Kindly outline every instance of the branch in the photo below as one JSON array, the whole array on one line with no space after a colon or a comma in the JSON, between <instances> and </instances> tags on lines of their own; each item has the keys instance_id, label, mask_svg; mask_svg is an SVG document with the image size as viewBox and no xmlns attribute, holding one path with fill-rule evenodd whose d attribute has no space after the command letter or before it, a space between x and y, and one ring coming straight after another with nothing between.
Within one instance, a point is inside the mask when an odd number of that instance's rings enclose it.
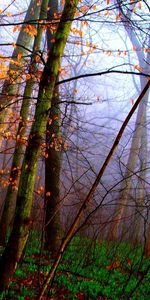
<instances>
[{"instance_id":1,"label":"branch","mask_svg":"<svg viewBox=\"0 0 150 300\"><path fill-rule=\"evenodd\" d=\"M79 79L90 77L100 76L102 75L114 73L119 74L125 74L134 75L147 77L150 75L142 72L127 71L115 70L110 69L110 70L94 73L87 74L83 74L69 78L62 80L57 82L56 85L58 85L68 82L73 81Z\"/></svg>"},{"instance_id":2,"label":"branch","mask_svg":"<svg viewBox=\"0 0 150 300\"><path fill-rule=\"evenodd\" d=\"M58 266L61 259L67 247L74 235L76 230L79 225L82 216L86 208L102 177L106 168L112 157L118 145L126 127L128 123L133 115L139 104L148 90L150 85L150 81L149 79L146 85L139 96L129 113L125 119L125 120L120 129L112 146L94 182L90 190L76 216L73 223L67 233L65 237L62 241L61 245L57 253L56 258L48 274L44 284L38 297L37 296L37 300L42 300L43 298L44 293L48 285L53 279Z\"/></svg>"},{"instance_id":3,"label":"branch","mask_svg":"<svg viewBox=\"0 0 150 300\"><path fill-rule=\"evenodd\" d=\"M16 43L0 43L0 46L10 46L15 47L13 46L17 47L15 46L20 47L31 53L33 53L33 50L31 50L28 48L20 44ZM12 56L8 57L5 58L12 58ZM2 57L3 59L3 56Z\"/></svg>"}]
</instances>

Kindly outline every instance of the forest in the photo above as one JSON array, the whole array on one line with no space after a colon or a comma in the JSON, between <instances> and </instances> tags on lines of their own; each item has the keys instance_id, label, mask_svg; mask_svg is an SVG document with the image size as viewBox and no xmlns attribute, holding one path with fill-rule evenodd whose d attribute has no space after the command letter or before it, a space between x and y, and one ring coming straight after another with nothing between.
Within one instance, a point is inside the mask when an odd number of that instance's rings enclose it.
<instances>
[{"instance_id":1,"label":"forest","mask_svg":"<svg viewBox=\"0 0 150 300\"><path fill-rule=\"evenodd\" d=\"M65 299L90 300L94 299L115 300L150 300L150 163L149 158L150 150L149 135L150 123L149 97L150 77L150 4L148 0L24 0L9 0L0 2L0 300L61 300Z\"/></svg>"}]
</instances>

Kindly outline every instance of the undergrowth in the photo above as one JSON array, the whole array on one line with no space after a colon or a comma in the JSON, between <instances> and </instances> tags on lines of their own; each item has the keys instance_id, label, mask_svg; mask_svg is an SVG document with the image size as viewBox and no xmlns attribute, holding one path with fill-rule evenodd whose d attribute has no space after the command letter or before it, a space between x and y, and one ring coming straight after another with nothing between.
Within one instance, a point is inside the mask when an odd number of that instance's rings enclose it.
<instances>
[{"instance_id":1,"label":"undergrowth","mask_svg":"<svg viewBox=\"0 0 150 300\"><path fill-rule=\"evenodd\" d=\"M48 292L49 295L47 299L75 299L81 300L86 299L95 299L122 300L126 299L139 300L146 300L150 299L150 259L143 257L141 247L133 249L130 244L113 242L109 243L105 242L94 241L78 236L73 239L64 255L62 260L59 266L53 283ZM41 250L38 233L32 232L26 248L25 255L21 263L19 264L12 282L8 290L1 295L0 299L29 300L36 299L43 282L51 267L52 261L48 252Z\"/></svg>"}]
</instances>

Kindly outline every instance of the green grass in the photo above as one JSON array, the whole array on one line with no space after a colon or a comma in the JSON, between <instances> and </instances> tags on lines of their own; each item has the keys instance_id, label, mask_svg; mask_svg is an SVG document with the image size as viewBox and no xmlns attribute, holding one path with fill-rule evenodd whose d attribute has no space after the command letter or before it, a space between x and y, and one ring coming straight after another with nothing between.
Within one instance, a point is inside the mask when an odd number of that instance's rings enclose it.
<instances>
[{"instance_id":1,"label":"green grass","mask_svg":"<svg viewBox=\"0 0 150 300\"><path fill-rule=\"evenodd\" d=\"M150 264L150 259L143 258L141 262L142 252L142 248L133 249L130 244L124 243L109 243L104 242L100 244L98 241L92 241L89 239L77 236L72 241L64 255L60 265L59 266L50 293L52 299L59 299L60 295L64 295L62 299L104 299L121 300L130 299L134 300L141 299L146 300L150 299L150 270L148 271ZM17 299L24 300L35 299L46 275L50 268L52 262L47 252L40 252L40 244L38 235L36 233L32 233L26 249L25 257L18 267L15 274L14 279L10 286L9 290L0 299Z\"/></svg>"}]
</instances>

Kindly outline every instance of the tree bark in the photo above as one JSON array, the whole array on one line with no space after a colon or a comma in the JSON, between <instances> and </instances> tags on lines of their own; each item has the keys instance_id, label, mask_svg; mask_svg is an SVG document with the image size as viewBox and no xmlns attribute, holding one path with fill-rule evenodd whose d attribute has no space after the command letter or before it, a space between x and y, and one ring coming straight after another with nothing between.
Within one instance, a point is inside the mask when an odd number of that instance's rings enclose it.
<instances>
[{"instance_id":1,"label":"tree bark","mask_svg":"<svg viewBox=\"0 0 150 300\"><path fill-rule=\"evenodd\" d=\"M62 57L71 26L75 13L78 2L77 0L72 1L66 0L65 5L58 27L55 37L55 41L50 52L45 66L43 72L39 87L38 100L36 108L34 121L30 132L28 144L24 157L17 198L15 218L13 228L7 245L2 256L0 267L0 291L6 290L14 273L20 259L28 238L31 221L32 198L36 174L38 158L40 154L40 149L45 131L51 105L51 101L55 85L59 70L61 57Z\"/></svg>"},{"instance_id":2,"label":"tree bark","mask_svg":"<svg viewBox=\"0 0 150 300\"><path fill-rule=\"evenodd\" d=\"M49 121L47 122L46 133L46 147L45 170L45 243L44 245L45 249L50 251L52 257L55 257L56 254L61 242L61 236L60 213L60 170L61 166L60 159L61 148L60 141L60 119L59 96L59 90L58 86L55 86L53 96L51 102L51 107L49 117ZM55 17L53 16L58 14L58 1L49 0L49 4L48 19L50 21ZM51 41L55 35L47 28L47 44L48 52L51 51L52 45Z\"/></svg>"},{"instance_id":3,"label":"tree bark","mask_svg":"<svg viewBox=\"0 0 150 300\"><path fill-rule=\"evenodd\" d=\"M46 134L46 147L45 170L45 248L51 252L52 257L55 257L56 254L61 242L61 236L60 213L60 175L61 161L60 163L61 156L60 133L60 113L58 101L59 101L59 94L58 87L55 87L53 96L52 101L52 106L50 112L50 123L52 124L47 123Z\"/></svg>"},{"instance_id":4,"label":"tree bark","mask_svg":"<svg viewBox=\"0 0 150 300\"><path fill-rule=\"evenodd\" d=\"M21 80L19 75L23 74L22 73L22 67L19 66L12 63L10 63L9 67L8 78L4 83L1 94L0 101L0 109L1 107L0 114L0 147L2 146L3 136L3 134L7 128L7 120L11 111L11 110L10 104L8 107L8 103L9 104L13 103L14 96L16 101L16 96L19 88L19 84ZM19 34L17 39L16 46L14 49L12 56L12 59L17 61L18 54L22 55L21 56L20 62L23 62L24 58L28 53L28 49L30 49L34 37L23 30L26 28L26 24L24 24ZM39 6L37 6L36 0L31 0L29 7L24 20L25 23L29 21L35 20L38 19L39 15ZM35 26L37 25L32 25ZM13 78L13 83L12 81Z\"/></svg>"},{"instance_id":5,"label":"tree bark","mask_svg":"<svg viewBox=\"0 0 150 300\"><path fill-rule=\"evenodd\" d=\"M135 207L134 218L133 218L131 234L129 236L129 240L132 241L133 245L135 246L143 242L144 232L145 228L144 227L144 217L145 211L144 207L146 198L146 186L145 182L147 175L147 169L146 171L147 163L147 154L148 156L147 149L148 142L147 139L147 132L146 115L146 111L145 111L143 112L144 116L143 125L141 136L141 144L139 152L140 167L140 171L138 180L136 197L135 202ZM147 96L148 98L148 94L147 92ZM146 106L145 109L146 110Z\"/></svg>"},{"instance_id":6,"label":"tree bark","mask_svg":"<svg viewBox=\"0 0 150 300\"><path fill-rule=\"evenodd\" d=\"M37 28L37 34L35 38L33 47L33 51L29 68L29 74L31 79L27 80L24 92L22 105L20 113L20 120L17 132L17 136L18 140L16 142L11 169L10 174L9 180L9 184L5 198L4 207L0 223L0 245L5 245L6 241L6 236L9 225L13 217L14 211L15 211L16 197L18 185L19 175L20 177L22 159L24 151L25 145L24 147L26 129L27 127L27 120L31 103L31 95L33 90L34 84L34 75L36 71L36 57L35 59L36 54L40 49L40 45L42 37L43 27L39 24ZM47 12L47 4L48 0L43 0L41 6L41 10L40 14L39 19L45 19Z\"/></svg>"}]
</instances>

